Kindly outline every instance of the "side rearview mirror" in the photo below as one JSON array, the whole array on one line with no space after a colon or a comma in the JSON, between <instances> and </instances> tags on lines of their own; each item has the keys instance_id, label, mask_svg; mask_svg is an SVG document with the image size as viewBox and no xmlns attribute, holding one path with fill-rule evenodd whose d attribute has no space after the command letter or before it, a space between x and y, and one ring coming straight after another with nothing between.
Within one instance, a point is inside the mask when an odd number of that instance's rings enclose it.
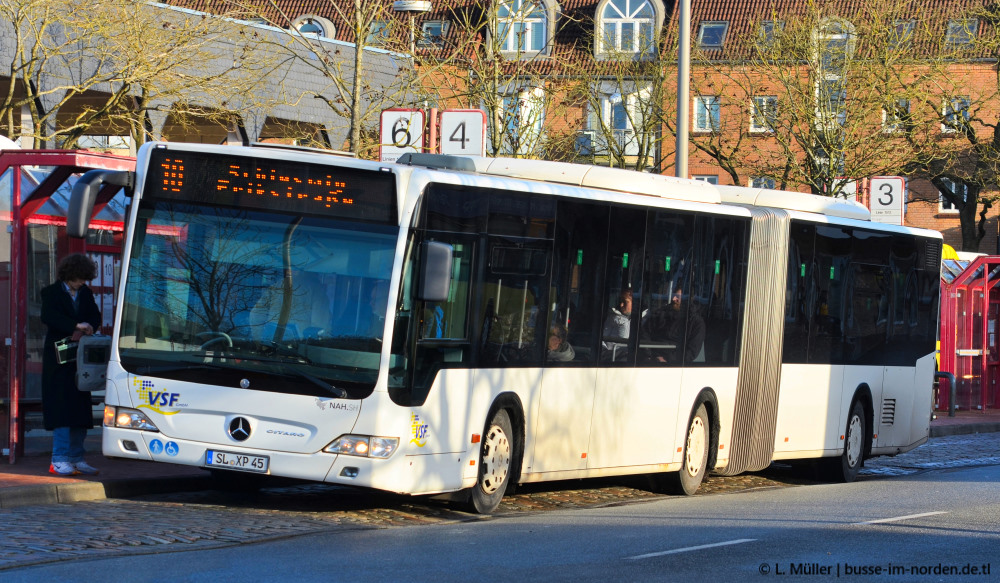
<instances>
[{"instance_id":1,"label":"side rearview mirror","mask_svg":"<svg viewBox=\"0 0 1000 583\"><path fill-rule=\"evenodd\" d=\"M70 237L81 238L86 237L91 217L95 203L101 190L106 184L123 187L130 191L133 187L135 173L130 171L116 171L96 169L86 172L81 176L73 187L67 212L67 233Z\"/></svg>"},{"instance_id":2,"label":"side rearview mirror","mask_svg":"<svg viewBox=\"0 0 1000 583\"><path fill-rule=\"evenodd\" d=\"M418 295L418 299L425 301L447 301L450 288L453 250L452 245L434 241L425 241L422 246Z\"/></svg>"}]
</instances>

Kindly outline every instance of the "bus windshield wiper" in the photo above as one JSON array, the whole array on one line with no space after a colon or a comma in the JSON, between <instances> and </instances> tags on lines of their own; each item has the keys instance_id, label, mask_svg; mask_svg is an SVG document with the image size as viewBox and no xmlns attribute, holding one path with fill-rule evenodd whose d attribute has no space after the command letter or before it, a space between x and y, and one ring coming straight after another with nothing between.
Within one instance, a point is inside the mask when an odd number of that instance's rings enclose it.
<instances>
[{"instance_id":1,"label":"bus windshield wiper","mask_svg":"<svg viewBox=\"0 0 1000 583\"><path fill-rule=\"evenodd\" d=\"M304 379L318 386L331 393L338 398L348 398L349 394L345 389L338 387L308 373L295 369L284 364L280 364L280 369L290 376L292 376Z\"/></svg>"}]
</instances>

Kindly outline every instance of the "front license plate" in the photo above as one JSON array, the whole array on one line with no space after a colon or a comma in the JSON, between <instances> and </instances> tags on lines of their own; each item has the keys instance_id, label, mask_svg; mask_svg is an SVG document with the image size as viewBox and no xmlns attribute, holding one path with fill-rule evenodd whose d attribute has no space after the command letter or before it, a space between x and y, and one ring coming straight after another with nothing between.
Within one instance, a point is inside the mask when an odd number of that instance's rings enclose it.
<instances>
[{"instance_id":1,"label":"front license plate","mask_svg":"<svg viewBox=\"0 0 1000 583\"><path fill-rule=\"evenodd\" d=\"M267 456L260 456L213 450L208 450L206 453L206 465L210 467L214 467L253 472L265 473L268 471L269 459Z\"/></svg>"}]
</instances>

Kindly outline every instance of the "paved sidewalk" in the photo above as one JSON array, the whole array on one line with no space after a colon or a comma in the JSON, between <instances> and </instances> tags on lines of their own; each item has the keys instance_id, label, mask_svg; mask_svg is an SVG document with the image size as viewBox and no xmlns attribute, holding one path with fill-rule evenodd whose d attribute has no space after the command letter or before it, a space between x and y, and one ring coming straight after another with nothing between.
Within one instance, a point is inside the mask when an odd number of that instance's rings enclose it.
<instances>
[{"instance_id":1,"label":"paved sidewalk","mask_svg":"<svg viewBox=\"0 0 1000 583\"><path fill-rule=\"evenodd\" d=\"M209 489L211 482L208 473L200 468L142 461L106 458L100 455L100 430L95 428L87 438L88 462L102 470L98 476L59 477L48 473L51 438L47 432L27 436L25 456L12 465L0 459L0 509L34 505L64 503L111 498L126 498L148 494ZM979 433L1000 432L1000 411L983 412L960 412L954 417L948 417L946 412L940 412L931 423L931 437Z\"/></svg>"}]
</instances>

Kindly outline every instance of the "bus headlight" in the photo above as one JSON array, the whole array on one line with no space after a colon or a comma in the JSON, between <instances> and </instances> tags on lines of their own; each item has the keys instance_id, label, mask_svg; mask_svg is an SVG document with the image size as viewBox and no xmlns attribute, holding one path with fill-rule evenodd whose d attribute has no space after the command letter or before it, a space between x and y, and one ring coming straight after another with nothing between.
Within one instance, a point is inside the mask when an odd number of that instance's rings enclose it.
<instances>
[{"instance_id":1,"label":"bus headlight","mask_svg":"<svg viewBox=\"0 0 1000 583\"><path fill-rule=\"evenodd\" d=\"M105 406L103 426L127 428L138 430L159 432L158 428L151 422L145 414L138 410L124 407Z\"/></svg>"},{"instance_id":2,"label":"bus headlight","mask_svg":"<svg viewBox=\"0 0 1000 583\"><path fill-rule=\"evenodd\" d=\"M399 438L361 435L344 435L339 437L322 450L329 453L352 455L362 457L387 458L391 456L398 447Z\"/></svg>"}]
</instances>

